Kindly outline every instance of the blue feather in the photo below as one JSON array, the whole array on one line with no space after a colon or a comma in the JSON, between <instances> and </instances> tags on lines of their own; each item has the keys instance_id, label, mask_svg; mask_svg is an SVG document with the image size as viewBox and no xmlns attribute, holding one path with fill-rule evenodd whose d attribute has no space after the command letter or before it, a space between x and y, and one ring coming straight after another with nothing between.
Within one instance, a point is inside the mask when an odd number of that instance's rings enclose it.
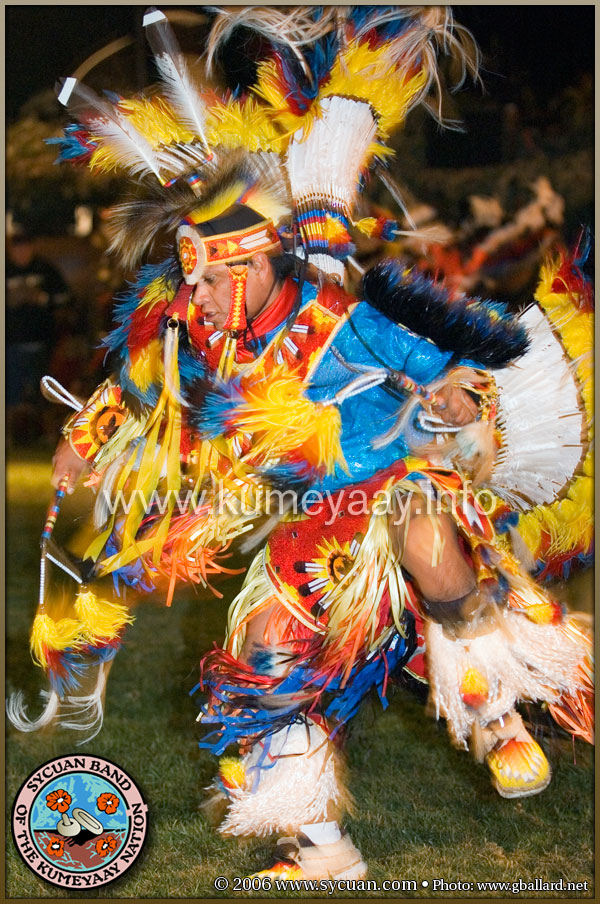
<instances>
[{"instance_id":1,"label":"blue feather","mask_svg":"<svg viewBox=\"0 0 600 904\"><path fill-rule=\"evenodd\" d=\"M238 405L243 404L243 398L239 389L239 385L236 380L231 380L216 392L208 393L200 410L192 411L190 415L190 421L200 432L203 437L212 439L225 433Z\"/></svg>"},{"instance_id":2,"label":"blue feather","mask_svg":"<svg viewBox=\"0 0 600 904\"><path fill-rule=\"evenodd\" d=\"M96 148L97 144L85 137L87 133L84 128L76 124L71 124L64 129L64 135L60 137L45 139L45 143L49 145L57 145L59 149L59 155L54 162L55 164L67 161L72 161L85 158L90 156Z\"/></svg>"}]
</instances>

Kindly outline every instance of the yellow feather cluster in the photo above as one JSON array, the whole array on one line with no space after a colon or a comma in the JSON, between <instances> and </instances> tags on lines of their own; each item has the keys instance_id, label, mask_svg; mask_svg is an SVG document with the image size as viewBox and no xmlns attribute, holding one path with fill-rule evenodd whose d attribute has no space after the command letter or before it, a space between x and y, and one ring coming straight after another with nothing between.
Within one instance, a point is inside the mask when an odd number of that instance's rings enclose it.
<instances>
[{"instance_id":1,"label":"yellow feather cluster","mask_svg":"<svg viewBox=\"0 0 600 904\"><path fill-rule=\"evenodd\" d=\"M119 109L126 114L130 122L135 128L153 147L181 143L185 144L193 142L201 137L191 132L179 119L168 102L161 95L151 98L121 99L118 105Z\"/></svg>"},{"instance_id":2,"label":"yellow feather cluster","mask_svg":"<svg viewBox=\"0 0 600 904\"><path fill-rule=\"evenodd\" d=\"M392 45L385 44L377 48L371 48L367 42L351 41L345 51L337 57L331 71L331 76L320 92L319 98L335 95L348 96L368 102L377 114L379 136L386 140L392 130L403 122L409 110L427 85L427 73L423 68L411 77L407 77L406 70L390 61L390 52Z\"/></svg>"},{"instance_id":3,"label":"yellow feather cluster","mask_svg":"<svg viewBox=\"0 0 600 904\"><path fill-rule=\"evenodd\" d=\"M126 607L119 604L99 599L91 590L82 588L75 601L75 610L80 621L81 634L86 643L94 645L102 641L108 641L117 638L125 625L133 623L133 618Z\"/></svg>"},{"instance_id":4,"label":"yellow feather cluster","mask_svg":"<svg viewBox=\"0 0 600 904\"><path fill-rule=\"evenodd\" d=\"M244 788L245 782L245 768L243 763L240 759L232 757L222 757L219 761L219 775L223 783L226 788Z\"/></svg>"},{"instance_id":5,"label":"yellow feather cluster","mask_svg":"<svg viewBox=\"0 0 600 904\"><path fill-rule=\"evenodd\" d=\"M157 339L153 339L143 348L136 354L132 356L132 361L129 373L130 378L142 392L146 391L152 383L162 381L163 375L163 367L161 341Z\"/></svg>"},{"instance_id":6,"label":"yellow feather cluster","mask_svg":"<svg viewBox=\"0 0 600 904\"><path fill-rule=\"evenodd\" d=\"M313 103L307 113L303 115L297 115L290 111L287 95L282 89L281 82L275 61L267 60L259 64L257 71L257 80L252 89L254 93L267 102L270 108L269 114L282 132L289 137L299 129L307 127L318 112L318 104Z\"/></svg>"},{"instance_id":7,"label":"yellow feather cluster","mask_svg":"<svg viewBox=\"0 0 600 904\"><path fill-rule=\"evenodd\" d=\"M272 117L262 104L250 97L243 100L231 100L225 103L218 101L210 108L207 121L207 139L210 145L219 145L229 148L243 147L252 152L262 150L277 151L281 149L281 134L275 125Z\"/></svg>"},{"instance_id":8,"label":"yellow feather cluster","mask_svg":"<svg viewBox=\"0 0 600 904\"><path fill-rule=\"evenodd\" d=\"M519 519L518 531L534 555L539 554L544 533L550 536L550 543L545 555L558 555L581 547L585 550L589 549L593 536L593 452L592 448L593 418L593 314L579 310L568 292L557 292L552 289L560 264L560 260L553 260L543 266L539 285L535 296L561 338L564 348L569 356L576 364L576 373L585 407L589 446L582 468L583 473L576 477L569 489L566 497L547 506L538 506Z\"/></svg>"},{"instance_id":9,"label":"yellow feather cluster","mask_svg":"<svg viewBox=\"0 0 600 904\"><path fill-rule=\"evenodd\" d=\"M324 238L331 242L348 242L350 238L344 224L338 219L327 214L325 220L323 231Z\"/></svg>"},{"instance_id":10,"label":"yellow feather cluster","mask_svg":"<svg viewBox=\"0 0 600 904\"><path fill-rule=\"evenodd\" d=\"M474 667L471 667L466 670L461 681L459 689L464 702L468 705L474 708L478 708L486 701L489 691L488 681L484 675Z\"/></svg>"},{"instance_id":11,"label":"yellow feather cluster","mask_svg":"<svg viewBox=\"0 0 600 904\"><path fill-rule=\"evenodd\" d=\"M560 264L557 260L543 265L540 282L535 297L545 311L554 327L559 333L564 346L570 358L577 363L576 371L584 402L588 421L588 429L592 431L593 407L593 347L594 319L591 313L579 310L574 303L570 294L553 291L552 287Z\"/></svg>"},{"instance_id":12,"label":"yellow feather cluster","mask_svg":"<svg viewBox=\"0 0 600 904\"><path fill-rule=\"evenodd\" d=\"M528 606L525 613L528 619L536 624L546 625L551 623L557 619L557 605L550 600L545 601L545 602Z\"/></svg>"},{"instance_id":13,"label":"yellow feather cluster","mask_svg":"<svg viewBox=\"0 0 600 904\"><path fill-rule=\"evenodd\" d=\"M76 598L73 608L71 603L66 604L64 600L55 600L51 604L55 616L61 612L68 611L76 616L52 617L45 611L39 611L34 620L30 636L30 643L33 660L45 670L49 665L48 653L61 652L67 649L75 651L88 644L94 645L117 638L124 626L134 621L126 607L104 600L99 600L93 592L83 586Z\"/></svg>"},{"instance_id":14,"label":"yellow feather cluster","mask_svg":"<svg viewBox=\"0 0 600 904\"><path fill-rule=\"evenodd\" d=\"M268 381L264 381L247 388L244 392L245 401L235 410L234 421L239 430L253 434L252 455L261 458L278 457L294 451L301 451L311 463L319 467L325 467L328 474L334 473L336 464L346 467L340 443L341 427L341 417L337 407L312 402L304 396L302 379L280 367Z\"/></svg>"},{"instance_id":15,"label":"yellow feather cluster","mask_svg":"<svg viewBox=\"0 0 600 904\"><path fill-rule=\"evenodd\" d=\"M30 645L34 661L44 669L48 667L47 651L62 651L68 648L76 648L85 642L80 633L81 625L78 620L66 617L56 621L45 613L38 613L34 620L30 635Z\"/></svg>"},{"instance_id":16,"label":"yellow feather cluster","mask_svg":"<svg viewBox=\"0 0 600 904\"><path fill-rule=\"evenodd\" d=\"M107 173L119 168L121 161L119 157L115 156L112 150L104 144L102 136L90 135L90 139L99 145L93 152L89 161L89 169L93 172Z\"/></svg>"},{"instance_id":17,"label":"yellow feather cluster","mask_svg":"<svg viewBox=\"0 0 600 904\"><path fill-rule=\"evenodd\" d=\"M353 223L353 225L358 231L367 236L370 237L372 236L374 231L377 224L377 219L373 217L365 217Z\"/></svg>"}]
</instances>

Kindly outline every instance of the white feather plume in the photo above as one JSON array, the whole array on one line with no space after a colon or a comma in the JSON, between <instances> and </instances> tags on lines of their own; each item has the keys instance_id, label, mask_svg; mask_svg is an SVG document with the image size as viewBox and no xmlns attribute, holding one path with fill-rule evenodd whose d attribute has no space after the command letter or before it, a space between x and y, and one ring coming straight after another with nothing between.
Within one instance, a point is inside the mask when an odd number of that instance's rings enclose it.
<instances>
[{"instance_id":1,"label":"white feather plume","mask_svg":"<svg viewBox=\"0 0 600 904\"><path fill-rule=\"evenodd\" d=\"M150 144L135 128L124 114L75 78L60 79L58 86L58 100L81 122L86 125L92 136L99 138L104 146L108 147L122 166L135 176L145 176L151 173L163 184L164 180L160 172L160 165Z\"/></svg>"},{"instance_id":2,"label":"white feather plume","mask_svg":"<svg viewBox=\"0 0 600 904\"><path fill-rule=\"evenodd\" d=\"M358 192L360 171L366 160L369 148L376 134L376 124L370 106L366 103L349 98L331 95L321 102L321 114L308 131L302 128L295 133L288 148L286 162L292 196L300 214L306 211L314 211L320 202L324 211L337 210L352 220L352 213ZM325 253L312 254L312 263L326 273L343 278L344 268L343 262Z\"/></svg>"},{"instance_id":3,"label":"white feather plume","mask_svg":"<svg viewBox=\"0 0 600 904\"><path fill-rule=\"evenodd\" d=\"M585 419L575 376L561 344L540 308L532 306L519 317L530 337L530 347L526 354L509 366L493 372L499 391L499 410L497 422L504 443L498 453L488 486L517 509L528 510L532 505L552 503L571 480L584 455Z\"/></svg>"},{"instance_id":4,"label":"white feather plume","mask_svg":"<svg viewBox=\"0 0 600 904\"><path fill-rule=\"evenodd\" d=\"M56 692L41 691L40 694L45 704L41 715L33 721L28 717L23 692L12 693L7 699L6 706L7 717L12 725L21 732L29 732L36 731L52 723L57 715L59 703L59 698Z\"/></svg>"},{"instance_id":5,"label":"white feather plume","mask_svg":"<svg viewBox=\"0 0 600 904\"><path fill-rule=\"evenodd\" d=\"M171 27L165 15L158 10L150 8L145 15L143 22L148 40L163 82L166 96L180 114L181 121L197 135L208 150L208 144L205 134L206 105L198 86L193 77Z\"/></svg>"},{"instance_id":6,"label":"white feather plume","mask_svg":"<svg viewBox=\"0 0 600 904\"><path fill-rule=\"evenodd\" d=\"M35 720L29 719L22 692L12 693L6 703L7 716L12 725L21 732L33 732L53 724L57 727L86 733L82 740L77 742L78 746L94 738L102 728L104 714L103 699L108 671L107 663L100 663L96 680L92 693L84 695L65 695L61 699L55 691L41 691L40 695L45 704L42 714Z\"/></svg>"},{"instance_id":7,"label":"white feather plume","mask_svg":"<svg viewBox=\"0 0 600 904\"><path fill-rule=\"evenodd\" d=\"M321 104L321 116L316 120L307 134L301 128L293 137L288 149L287 166L293 197L297 203L305 197L322 196L340 205L347 215L351 213L357 193L360 169L376 133L376 124L369 104L344 97L332 96L324 99Z\"/></svg>"}]
</instances>

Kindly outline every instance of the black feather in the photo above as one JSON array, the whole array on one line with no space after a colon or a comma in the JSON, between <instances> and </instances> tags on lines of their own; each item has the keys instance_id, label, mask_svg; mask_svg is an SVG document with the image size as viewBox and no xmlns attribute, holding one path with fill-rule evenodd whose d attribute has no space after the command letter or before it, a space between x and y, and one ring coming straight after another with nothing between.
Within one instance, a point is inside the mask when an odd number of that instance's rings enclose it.
<instances>
[{"instance_id":1,"label":"black feather","mask_svg":"<svg viewBox=\"0 0 600 904\"><path fill-rule=\"evenodd\" d=\"M431 340L441 349L463 358L468 358L486 367L502 367L524 354L528 346L527 331L520 325L516 316L509 313L504 305L497 302L468 298L452 299L445 288L413 270L407 272L401 260L385 260L375 266L364 275L361 286L361 295L370 305L396 323L406 327L416 334Z\"/></svg>"},{"instance_id":2,"label":"black feather","mask_svg":"<svg viewBox=\"0 0 600 904\"><path fill-rule=\"evenodd\" d=\"M259 155L249 155L242 150L228 152L226 161L217 161L216 153L213 161L203 166L200 174L202 178L201 189L194 192L183 176L170 186L146 186L144 194L136 194L112 209L110 220L111 242L110 251L120 254L125 268L134 269L139 265L146 254L153 249L157 237L175 233L182 220L198 208L207 206L235 182L241 182L240 197L260 178L265 166Z\"/></svg>"},{"instance_id":3,"label":"black feather","mask_svg":"<svg viewBox=\"0 0 600 904\"><path fill-rule=\"evenodd\" d=\"M112 209L109 224L111 239L110 251L118 253L125 267L134 270L152 248L158 235L165 232L174 232L182 219L198 205L198 199L187 183L179 181L167 189L158 187L149 189L143 196L134 195Z\"/></svg>"}]
</instances>

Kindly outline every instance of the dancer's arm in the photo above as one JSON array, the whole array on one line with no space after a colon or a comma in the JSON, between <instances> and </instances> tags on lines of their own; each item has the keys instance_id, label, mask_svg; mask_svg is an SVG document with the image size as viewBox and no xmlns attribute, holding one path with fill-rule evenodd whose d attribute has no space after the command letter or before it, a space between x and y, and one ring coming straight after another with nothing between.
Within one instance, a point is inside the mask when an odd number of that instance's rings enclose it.
<instances>
[{"instance_id":1,"label":"dancer's arm","mask_svg":"<svg viewBox=\"0 0 600 904\"><path fill-rule=\"evenodd\" d=\"M90 467L90 463L77 454L66 439L62 438L58 444L52 460L53 467L53 471L51 479L51 485L57 489L62 478L67 474L69 475L69 483L66 491L70 494L74 491L75 486L84 473L88 471Z\"/></svg>"}]
</instances>

